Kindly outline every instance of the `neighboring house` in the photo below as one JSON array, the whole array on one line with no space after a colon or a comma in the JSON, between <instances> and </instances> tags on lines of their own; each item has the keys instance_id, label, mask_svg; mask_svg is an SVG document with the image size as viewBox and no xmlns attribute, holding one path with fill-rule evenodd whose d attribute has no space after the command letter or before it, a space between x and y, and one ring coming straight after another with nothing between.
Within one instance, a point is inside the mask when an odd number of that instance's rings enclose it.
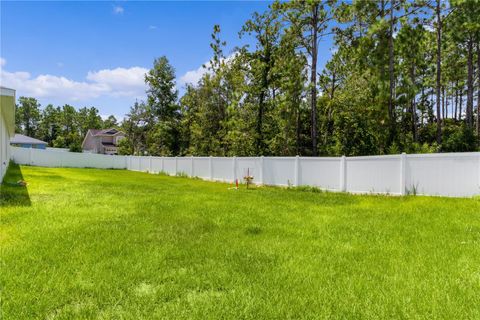
<instances>
[{"instance_id":1,"label":"neighboring house","mask_svg":"<svg viewBox=\"0 0 480 320\"><path fill-rule=\"evenodd\" d=\"M118 154L117 146L121 139L125 138L125 133L116 129L115 128L101 130L99 129L89 129L83 141L82 146L83 152L97 153L102 154L112 154L110 155Z\"/></svg>"},{"instance_id":2,"label":"neighboring house","mask_svg":"<svg viewBox=\"0 0 480 320\"><path fill-rule=\"evenodd\" d=\"M10 143L9 145L10 139L14 134L15 128L15 90L3 87L0 87L0 182L2 181L8 167L11 156Z\"/></svg>"},{"instance_id":3,"label":"neighboring house","mask_svg":"<svg viewBox=\"0 0 480 320\"><path fill-rule=\"evenodd\" d=\"M10 145L12 146L25 148L46 149L48 143L31 137L20 134L15 134L13 138L10 139Z\"/></svg>"}]
</instances>

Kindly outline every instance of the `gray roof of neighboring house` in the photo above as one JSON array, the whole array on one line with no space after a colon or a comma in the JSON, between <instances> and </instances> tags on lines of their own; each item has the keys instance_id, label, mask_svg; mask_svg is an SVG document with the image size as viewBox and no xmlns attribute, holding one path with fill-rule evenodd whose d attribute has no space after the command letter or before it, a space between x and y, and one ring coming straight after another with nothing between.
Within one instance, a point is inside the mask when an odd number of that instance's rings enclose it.
<instances>
[{"instance_id":1,"label":"gray roof of neighboring house","mask_svg":"<svg viewBox=\"0 0 480 320\"><path fill-rule=\"evenodd\" d=\"M10 139L10 143L17 144L42 144L47 145L48 143L31 137L20 134L15 134L13 138Z\"/></svg>"},{"instance_id":2,"label":"gray roof of neighboring house","mask_svg":"<svg viewBox=\"0 0 480 320\"><path fill-rule=\"evenodd\" d=\"M123 132L118 130L114 128L109 128L111 129L89 129L91 132L93 136L108 135L114 135L118 133L124 134Z\"/></svg>"}]
</instances>

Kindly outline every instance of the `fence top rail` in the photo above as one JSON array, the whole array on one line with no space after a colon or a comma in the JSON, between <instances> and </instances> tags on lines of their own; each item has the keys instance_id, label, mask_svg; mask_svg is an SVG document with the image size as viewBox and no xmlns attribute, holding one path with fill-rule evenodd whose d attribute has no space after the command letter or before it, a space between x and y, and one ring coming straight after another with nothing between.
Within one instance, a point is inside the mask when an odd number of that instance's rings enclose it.
<instances>
[{"instance_id":1,"label":"fence top rail","mask_svg":"<svg viewBox=\"0 0 480 320\"><path fill-rule=\"evenodd\" d=\"M471 157L475 158L476 157L480 157L480 152L461 152L457 153L441 153L421 154L407 154L407 158L458 158L463 157L461 158L467 157Z\"/></svg>"},{"instance_id":2,"label":"fence top rail","mask_svg":"<svg viewBox=\"0 0 480 320\"><path fill-rule=\"evenodd\" d=\"M345 158L349 161L362 160L397 160L401 158L401 155L399 154L395 154L397 155L386 155L368 156L363 156L347 157Z\"/></svg>"},{"instance_id":3,"label":"fence top rail","mask_svg":"<svg viewBox=\"0 0 480 320\"><path fill-rule=\"evenodd\" d=\"M299 159L303 161L303 160L312 161L339 161L343 158L341 157L310 157L300 156Z\"/></svg>"},{"instance_id":4,"label":"fence top rail","mask_svg":"<svg viewBox=\"0 0 480 320\"><path fill-rule=\"evenodd\" d=\"M406 154L406 158L449 158L472 157L480 157L480 152L456 152L454 153L436 153L414 154ZM202 159L206 160L209 159L230 160L234 157L208 156L184 156L180 157L170 156L162 157L164 156L152 156L130 155L114 155L117 157L144 158L150 157L156 159L174 160L177 159ZM28 152L53 153L90 155L95 156L112 157L113 155L90 153L92 152L81 152L75 153L62 150L48 149L47 150L30 148L30 149L12 146L12 149L20 151ZM365 160L388 159L397 159L401 157L401 154L396 154L392 155L380 155L360 156L344 157L349 160ZM264 157L260 156L247 156L243 157L235 157L239 160L259 160L263 158L265 160L292 160L296 158L296 156L266 156ZM319 160L338 160L343 157L320 157L298 156L299 159L308 161Z\"/></svg>"}]
</instances>

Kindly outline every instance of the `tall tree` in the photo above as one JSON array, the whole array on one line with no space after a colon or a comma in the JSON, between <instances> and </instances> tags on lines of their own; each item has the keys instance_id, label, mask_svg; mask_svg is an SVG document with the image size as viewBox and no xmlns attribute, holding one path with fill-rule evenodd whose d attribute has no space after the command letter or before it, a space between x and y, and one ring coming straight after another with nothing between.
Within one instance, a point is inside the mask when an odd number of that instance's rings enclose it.
<instances>
[{"instance_id":1,"label":"tall tree","mask_svg":"<svg viewBox=\"0 0 480 320\"><path fill-rule=\"evenodd\" d=\"M77 111L77 120L80 136L85 137L89 129L98 129L102 128L103 123L101 117L97 108L93 107L90 108L84 107Z\"/></svg>"},{"instance_id":2,"label":"tall tree","mask_svg":"<svg viewBox=\"0 0 480 320\"><path fill-rule=\"evenodd\" d=\"M437 0L435 8L436 24L436 43L437 47L436 60L436 121L437 125L436 134L437 143L441 145L442 139L442 131L441 108L441 63L442 33L442 25L441 0Z\"/></svg>"},{"instance_id":3,"label":"tall tree","mask_svg":"<svg viewBox=\"0 0 480 320\"><path fill-rule=\"evenodd\" d=\"M41 121L39 127L39 138L47 143L51 146L53 146L53 141L57 138L60 133L60 121L61 111L59 107L55 107L49 103L42 111L41 117Z\"/></svg>"},{"instance_id":4,"label":"tall tree","mask_svg":"<svg viewBox=\"0 0 480 320\"><path fill-rule=\"evenodd\" d=\"M115 128L119 126L118 122L115 116L113 115L109 115L108 118L103 121L103 125L102 126L104 129Z\"/></svg>"},{"instance_id":5,"label":"tall tree","mask_svg":"<svg viewBox=\"0 0 480 320\"><path fill-rule=\"evenodd\" d=\"M305 50L309 57L310 63L310 97L311 125L312 155L316 156L318 148L317 94L318 90L317 85L317 67L319 42L326 34L330 32L329 28L329 24L333 17L333 8L336 1L328 1L312 0L310 1L293 1L289 3L284 3L281 7L284 13L286 19L293 31L297 35L299 43Z\"/></svg>"},{"instance_id":6,"label":"tall tree","mask_svg":"<svg viewBox=\"0 0 480 320\"><path fill-rule=\"evenodd\" d=\"M159 155L173 155L178 153L179 149L179 144L178 121L180 116L179 107L177 102L178 92L176 88L175 75L175 71L165 56L154 60L154 66L145 76L145 81L148 86L147 95L148 110L152 112L155 117L156 121L148 140L148 148L150 154Z\"/></svg>"},{"instance_id":7,"label":"tall tree","mask_svg":"<svg viewBox=\"0 0 480 320\"><path fill-rule=\"evenodd\" d=\"M32 137L37 137L37 130L39 125L40 119L40 105L35 98L21 96L18 100L18 104L16 106L16 131Z\"/></svg>"},{"instance_id":8,"label":"tall tree","mask_svg":"<svg viewBox=\"0 0 480 320\"><path fill-rule=\"evenodd\" d=\"M280 36L281 23L278 19L276 11L269 10L262 14L254 13L251 19L246 22L241 31L240 36L244 33L254 34L256 40L257 46L256 50L252 53L248 54L249 60L250 71L252 75L252 85L253 93L256 97L258 109L256 124L255 145L257 155L263 155L267 147L264 140L263 129L264 115L266 111L267 100L269 92L274 76L272 72L274 69L276 53Z\"/></svg>"}]
</instances>

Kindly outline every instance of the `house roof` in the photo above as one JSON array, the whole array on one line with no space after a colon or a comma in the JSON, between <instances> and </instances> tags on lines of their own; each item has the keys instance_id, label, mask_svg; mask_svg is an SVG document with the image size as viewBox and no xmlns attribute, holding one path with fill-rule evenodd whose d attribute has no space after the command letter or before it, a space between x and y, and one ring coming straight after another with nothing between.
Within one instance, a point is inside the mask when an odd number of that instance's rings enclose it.
<instances>
[{"instance_id":1,"label":"house roof","mask_svg":"<svg viewBox=\"0 0 480 320\"><path fill-rule=\"evenodd\" d=\"M111 136L115 135L119 133L124 134L123 132L118 130L114 128L110 128L108 129L89 129L89 130L93 136Z\"/></svg>"},{"instance_id":2,"label":"house roof","mask_svg":"<svg viewBox=\"0 0 480 320\"><path fill-rule=\"evenodd\" d=\"M20 134L15 134L13 138L10 139L10 143L17 144L42 144L47 145L48 143L31 137Z\"/></svg>"}]
</instances>

